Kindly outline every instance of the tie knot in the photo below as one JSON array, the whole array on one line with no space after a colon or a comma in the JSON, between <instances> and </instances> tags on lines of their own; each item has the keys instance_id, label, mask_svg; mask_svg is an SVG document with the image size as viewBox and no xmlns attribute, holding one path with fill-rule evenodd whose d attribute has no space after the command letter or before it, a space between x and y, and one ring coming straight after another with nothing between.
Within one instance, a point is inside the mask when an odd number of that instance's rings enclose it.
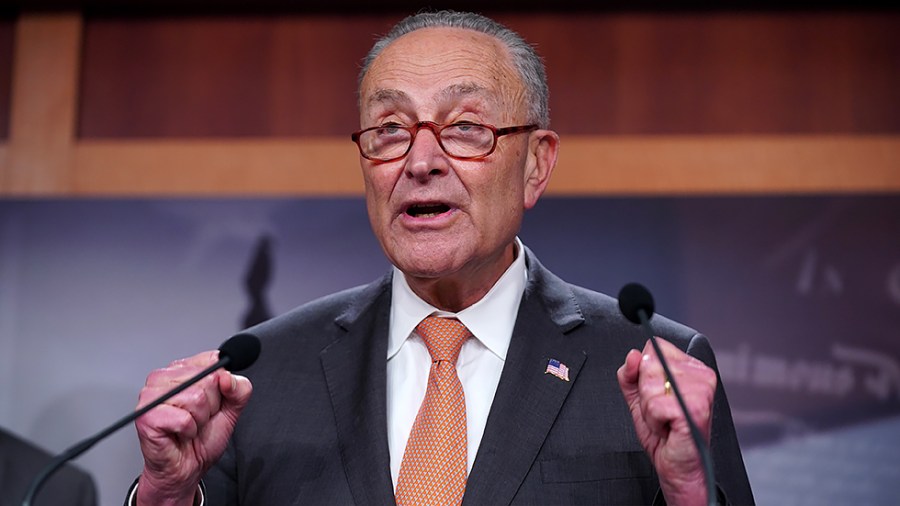
<instances>
[{"instance_id":1,"label":"tie knot","mask_svg":"<svg viewBox=\"0 0 900 506\"><path fill-rule=\"evenodd\" d=\"M472 334L461 322L455 319L430 316L424 319L416 328L417 332L425 342L433 361L447 361L455 365L462 345Z\"/></svg>"}]
</instances>

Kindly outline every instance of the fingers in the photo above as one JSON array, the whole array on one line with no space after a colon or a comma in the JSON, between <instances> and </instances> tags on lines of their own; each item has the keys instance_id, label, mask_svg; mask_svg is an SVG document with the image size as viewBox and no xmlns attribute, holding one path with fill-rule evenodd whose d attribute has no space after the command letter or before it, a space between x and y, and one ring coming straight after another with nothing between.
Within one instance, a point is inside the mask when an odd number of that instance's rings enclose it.
<instances>
[{"instance_id":1,"label":"fingers","mask_svg":"<svg viewBox=\"0 0 900 506\"><path fill-rule=\"evenodd\" d=\"M158 390L169 390L176 387L185 381L216 362L218 358L218 351L208 351L190 357L173 361L167 367L153 371L148 376L144 387ZM152 401L152 399L147 399L146 402Z\"/></svg>"},{"instance_id":2,"label":"fingers","mask_svg":"<svg viewBox=\"0 0 900 506\"><path fill-rule=\"evenodd\" d=\"M711 407L717 383L715 372L701 361L687 354L668 341L658 338L657 342L673 377L668 377L651 342L647 342L642 351L632 350L626 355L624 364L619 368L617 375L621 390L636 419L658 437L667 438L671 429L687 430L687 425L683 423L685 417L671 386L675 382L692 418L708 438Z\"/></svg>"},{"instance_id":3,"label":"fingers","mask_svg":"<svg viewBox=\"0 0 900 506\"><path fill-rule=\"evenodd\" d=\"M241 407L247 402L251 388L248 380L244 377L240 382L226 370L216 370L139 418L136 424L140 434L154 434L158 436L164 433L182 440L195 438L199 432L222 408L223 402L235 403ZM187 358L174 361L164 368L156 370L150 373L139 396L138 409L154 401L195 376L218 360L218 351L208 351Z\"/></svg>"},{"instance_id":4,"label":"fingers","mask_svg":"<svg viewBox=\"0 0 900 506\"><path fill-rule=\"evenodd\" d=\"M144 387L140 393L138 407L142 407L150 403L191 379L205 369L216 362L218 351L200 353L190 358L173 361L168 367L151 372L148 376ZM225 371L216 371L199 380L193 385L165 402L166 404L183 408L195 414L198 418L198 422L203 423L213 413L219 409L220 399L217 384L217 377Z\"/></svg>"},{"instance_id":5,"label":"fingers","mask_svg":"<svg viewBox=\"0 0 900 506\"><path fill-rule=\"evenodd\" d=\"M643 411L646 421L653 431L659 434L664 434L675 424L676 428L686 430L687 426L681 422L684 418L681 407L671 389L666 388L666 382L675 383L693 420L707 437L713 399L717 383L716 373L701 361L687 354L668 341L659 339L658 344L668 365L671 377L667 376L656 352L649 340L643 350L638 373L638 387Z\"/></svg>"},{"instance_id":6,"label":"fingers","mask_svg":"<svg viewBox=\"0 0 900 506\"><path fill-rule=\"evenodd\" d=\"M657 338L657 343L662 352L672 378L667 377L665 370L652 344L648 341L643 350L639 373L642 382L657 382L656 389L664 393L666 381L671 379L680 385L684 382L691 384L695 383L712 387L714 390L717 381L715 372L704 363L698 359L685 353L673 344L665 340Z\"/></svg>"},{"instance_id":7,"label":"fingers","mask_svg":"<svg viewBox=\"0 0 900 506\"><path fill-rule=\"evenodd\" d=\"M148 440L149 449L161 452L167 452L164 446L174 439L178 441L186 441L194 438L198 435L200 427L190 412L178 407L163 403L155 408L149 413L136 422L139 434Z\"/></svg>"}]
</instances>

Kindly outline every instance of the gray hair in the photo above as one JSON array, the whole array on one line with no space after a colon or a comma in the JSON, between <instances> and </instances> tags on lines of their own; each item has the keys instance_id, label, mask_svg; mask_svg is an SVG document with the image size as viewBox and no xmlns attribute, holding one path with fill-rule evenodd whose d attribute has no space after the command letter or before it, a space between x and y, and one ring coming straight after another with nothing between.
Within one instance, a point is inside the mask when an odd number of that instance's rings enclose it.
<instances>
[{"instance_id":1,"label":"gray hair","mask_svg":"<svg viewBox=\"0 0 900 506\"><path fill-rule=\"evenodd\" d=\"M544 64L534 47L524 40L518 33L491 19L474 13L443 10L434 12L424 12L409 16L399 22L385 35L376 42L362 62L362 66L358 79L358 86L360 86L372 63L385 48L400 37L419 29L435 27L448 27L468 29L486 34L499 40L508 50L512 58L512 62L519 74L526 91L526 100L530 105L527 117L528 122L537 124L542 128L549 128L549 92Z\"/></svg>"}]
</instances>

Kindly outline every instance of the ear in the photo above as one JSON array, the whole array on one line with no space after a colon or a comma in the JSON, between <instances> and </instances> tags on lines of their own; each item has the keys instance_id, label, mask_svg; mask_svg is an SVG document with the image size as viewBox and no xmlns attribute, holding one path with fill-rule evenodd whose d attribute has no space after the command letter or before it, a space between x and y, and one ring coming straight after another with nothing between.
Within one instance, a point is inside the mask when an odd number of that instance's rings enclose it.
<instances>
[{"instance_id":1,"label":"ear","mask_svg":"<svg viewBox=\"0 0 900 506\"><path fill-rule=\"evenodd\" d=\"M524 178L524 209L530 209L534 207L548 185L552 172L556 165L559 147L559 137L557 133L551 130L537 130L530 135Z\"/></svg>"}]
</instances>

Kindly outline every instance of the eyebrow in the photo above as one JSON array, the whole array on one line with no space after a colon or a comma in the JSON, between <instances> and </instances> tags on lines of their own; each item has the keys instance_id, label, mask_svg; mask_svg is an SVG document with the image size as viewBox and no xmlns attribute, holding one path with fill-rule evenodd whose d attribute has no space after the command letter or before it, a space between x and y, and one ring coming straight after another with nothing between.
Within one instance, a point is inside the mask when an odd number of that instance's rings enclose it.
<instances>
[{"instance_id":1,"label":"eyebrow","mask_svg":"<svg viewBox=\"0 0 900 506\"><path fill-rule=\"evenodd\" d=\"M398 102L407 103L411 101L409 95L402 91L394 89L377 89L367 101L370 104L390 102Z\"/></svg>"},{"instance_id":2,"label":"eyebrow","mask_svg":"<svg viewBox=\"0 0 900 506\"><path fill-rule=\"evenodd\" d=\"M453 84L441 90L438 95L441 101L450 101L468 96L485 94L486 88L478 84L470 82ZM385 103L407 103L411 102L411 97L402 90L384 88L375 91L368 100L368 104Z\"/></svg>"},{"instance_id":3,"label":"eyebrow","mask_svg":"<svg viewBox=\"0 0 900 506\"><path fill-rule=\"evenodd\" d=\"M453 84L440 91L440 97L445 100L450 99L455 99L466 96L477 95L485 93L487 91L483 86L470 82L462 83Z\"/></svg>"}]
</instances>

